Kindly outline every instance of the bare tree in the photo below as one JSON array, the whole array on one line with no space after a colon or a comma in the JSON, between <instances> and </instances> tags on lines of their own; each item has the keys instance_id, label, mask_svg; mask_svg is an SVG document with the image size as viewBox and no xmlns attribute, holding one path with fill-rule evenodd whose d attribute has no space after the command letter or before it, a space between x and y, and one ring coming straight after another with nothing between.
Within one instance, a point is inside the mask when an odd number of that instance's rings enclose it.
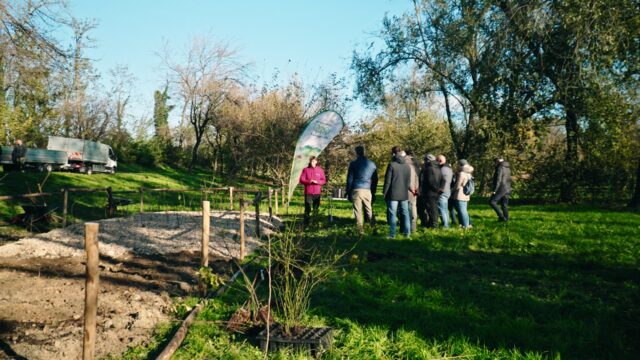
<instances>
[{"instance_id":1,"label":"bare tree","mask_svg":"<svg viewBox=\"0 0 640 360\"><path fill-rule=\"evenodd\" d=\"M135 76L131 73L126 65L118 65L109 71L111 79L111 86L109 98L110 105L109 103L110 110L113 114L115 125L115 137L122 142L127 136L125 127L126 123L126 111L131 99L133 84L135 80Z\"/></svg>"},{"instance_id":2,"label":"bare tree","mask_svg":"<svg viewBox=\"0 0 640 360\"><path fill-rule=\"evenodd\" d=\"M228 100L228 96L233 86L238 83L246 65L237 61L235 51L226 44L205 39L195 39L188 51L185 59L181 62L174 62L169 55L169 49L165 48L163 59L170 73L171 83L177 96L183 103L185 110L183 114L190 124L195 136L195 140L191 151L192 157L189 169L191 170L197 161L199 148L209 127L216 127L221 115L222 105Z\"/></svg>"}]
</instances>

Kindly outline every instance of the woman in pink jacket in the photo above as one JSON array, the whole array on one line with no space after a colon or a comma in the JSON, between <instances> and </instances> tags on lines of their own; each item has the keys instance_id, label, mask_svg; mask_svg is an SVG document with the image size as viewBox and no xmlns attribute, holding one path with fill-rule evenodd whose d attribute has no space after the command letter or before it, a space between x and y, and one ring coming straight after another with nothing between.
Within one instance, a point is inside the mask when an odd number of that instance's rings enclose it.
<instances>
[{"instance_id":1,"label":"woman in pink jacket","mask_svg":"<svg viewBox=\"0 0 640 360\"><path fill-rule=\"evenodd\" d=\"M300 178L299 182L304 185L305 204L304 221L305 226L309 224L311 209L312 205L314 213L317 213L320 203L322 186L326 183L325 175L323 169L317 165L317 157L311 156L308 167L304 168Z\"/></svg>"}]
</instances>

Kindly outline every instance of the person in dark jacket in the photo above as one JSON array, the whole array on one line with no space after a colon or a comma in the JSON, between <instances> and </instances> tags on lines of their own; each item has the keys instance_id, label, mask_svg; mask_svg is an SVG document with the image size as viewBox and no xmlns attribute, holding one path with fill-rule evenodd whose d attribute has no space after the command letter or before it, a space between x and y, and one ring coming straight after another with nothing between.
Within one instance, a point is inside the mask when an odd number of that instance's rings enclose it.
<instances>
[{"instance_id":1,"label":"person in dark jacket","mask_svg":"<svg viewBox=\"0 0 640 360\"><path fill-rule=\"evenodd\" d=\"M508 202L511 190L511 175L510 164L502 158L500 157L494 159L495 165L495 169L492 182L492 194L489 203L496 213L498 217L498 221L502 221L505 222L509 220ZM500 207L497 206L499 202Z\"/></svg>"},{"instance_id":2,"label":"person in dark jacket","mask_svg":"<svg viewBox=\"0 0 640 360\"><path fill-rule=\"evenodd\" d=\"M391 149L393 157L386 170L383 193L387 206L387 220L390 226L390 231L389 238L395 238L396 234L396 225L398 208L400 211L400 230L403 235L410 236L410 219L408 199L410 184L411 171L409 166L405 161L404 157L400 155L403 151L397 145Z\"/></svg>"},{"instance_id":3,"label":"person in dark jacket","mask_svg":"<svg viewBox=\"0 0 640 360\"><path fill-rule=\"evenodd\" d=\"M322 186L326 183L326 178L323 169L317 165L318 162L316 156L311 156L308 167L304 168L299 180L300 183L304 185L305 204L304 221L305 226L309 224L311 210L312 206L314 213L317 213L320 203Z\"/></svg>"},{"instance_id":4,"label":"person in dark jacket","mask_svg":"<svg viewBox=\"0 0 640 360\"><path fill-rule=\"evenodd\" d=\"M348 168L346 189L347 197L352 203L353 211L357 226L359 231L362 232L365 218L369 220L372 226L376 225L372 209L372 204L375 200L375 193L378 181L377 168L375 164L365 156L365 151L364 147L360 145L355 148L357 158L350 163Z\"/></svg>"},{"instance_id":5,"label":"person in dark jacket","mask_svg":"<svg viewBox=\"0 0 640 360\"><path fill-rule=\"evenodd\" d=\"M437 228L438 222L438 201L441 190L442 178L442 174L439 165L437 164L435 156L431 154L427 154L424 159L423 175L422 179L423 183L421 185L423 199L428 216L428 221L427 228Z\"/></svg>"},{"instance_id":6,"label":"person in dark jacket","mask_svg":"<svg viewBox=\"0 0 640 360\"><path fill-rule=\"evenodd\" d=\"M12 161L14 165L14 169L17 171L23 171L25 162L26 152L26 148L20 139L17 139L11 155L12 157Z\"/></svg>"}]
</instances>

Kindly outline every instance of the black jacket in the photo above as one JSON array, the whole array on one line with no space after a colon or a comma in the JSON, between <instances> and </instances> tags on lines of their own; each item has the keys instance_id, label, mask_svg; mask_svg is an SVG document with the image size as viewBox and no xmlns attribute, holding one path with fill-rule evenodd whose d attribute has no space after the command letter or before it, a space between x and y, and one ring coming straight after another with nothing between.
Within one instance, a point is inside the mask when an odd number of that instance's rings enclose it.
<instances>
[{"instance_id":1,"label":"black jacket","mask_svg":"<svg viewBox=\"0 0 640 360\"><path fill-rule=\"evenodd\" d=\"M14 163L20 158L24 158L26 155L26 147L23 145L15 145L12 152L12 162L14 162Z\"/></svg>"},{"instance_id":2,"label":"black jacket","mask_svg":"<svg viewBox=\"0 0 640 360\"><path fill-rule=\"evenodd\" d=\"M421 187L424 195L432 195L437 194L441 191L442 175L441 170L437 164L430 162L426 162L423 171L422 182Z\"/></svg>"},{"instance_id":3,"label":"black jacket","mask_svg":"<svg viewBox=\"0 0 640 360\"><path fill-rule=\"evenodd\" d=\"M507 193L511 192L511 174L510 165L507 161L502 161L496 166L493 177L492 186L492 191L495 193Z\"/></svg>"},{"instance_id":4,"label":"black jacket","mask_svg":"<svg viewBox=\"0 0 640 360\"><path fill-rule=\"evenodd\" d=\"M408 200L408 194L410 185L411 171L409 166L403 157L395 156L394 157L387 167L385 178L383 193L385 200L402 201Z\"/></svg>"}]
</instances>

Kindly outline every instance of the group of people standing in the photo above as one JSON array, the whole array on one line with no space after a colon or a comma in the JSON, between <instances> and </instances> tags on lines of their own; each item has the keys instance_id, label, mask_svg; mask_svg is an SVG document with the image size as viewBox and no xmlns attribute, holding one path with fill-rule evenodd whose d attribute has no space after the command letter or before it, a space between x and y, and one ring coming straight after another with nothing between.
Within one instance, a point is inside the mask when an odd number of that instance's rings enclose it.
<instances>
[{"instance_id":1,"label":"group of people standing","mask_svg":"<svg viewBox=\"0 0 640 360\"><path fill-rule=\"evenodd\" d=\"M473 167L465 160L459 160L458 169L455 173L444 155L427 154L421 166L411 152L406 152L397 146L391 149L392 158L386 170L383 191L384 197L387 204L387 218L390 228L389 237L394 238L396 234L396 226L398 214L400 219L400 231L405 237L416 231L419 218L423 226L430 228L437 228L441 218L443 227L447 228L457 218L462 228L471 228L471 224L467 209L467 204L470 199L470 193L465 192L466 184L472 180Z\"/></svg>"},{"instance_id":2,"label":"group of people standing","mask_svg":"<svg viewBox=\"0 0 640 360\"><path fill-rule=\"evenodd\" d=\"M391 160L387 166L384 179L383 194L387 207L387 221L390 227L389 237L393 238L397 235L398 221L401 235L409 236L416 231L419 218L422 225L428 228L437 228L441 222L442 228L448 228L457 221L463 229L467 229L473 227L467 209L474 188L473 175L474 168L464 159L459 159L455 172L443 154L435 156L431 154L425 155L421 165L410 151L405 151L397 145L391 149ZM375 227L375 218L372 206L375 199L378 182L377 168L374 162L367 158L363 146L355 147L356 159L350 162L347 175L346 192L348 200L352 202L352 206L357 228L362 232L366 221ZM502 158L496 158L490 205L496 212L500 221L509 221L508 202L511 190L510 164ZM317 210L320 203L321 186L326 183L325 173L317 164L317 158L312 157L307 168L303 170L300 181L305 187L305 224L308 224L311 209Z\"/></svg>"}]
</instances>

